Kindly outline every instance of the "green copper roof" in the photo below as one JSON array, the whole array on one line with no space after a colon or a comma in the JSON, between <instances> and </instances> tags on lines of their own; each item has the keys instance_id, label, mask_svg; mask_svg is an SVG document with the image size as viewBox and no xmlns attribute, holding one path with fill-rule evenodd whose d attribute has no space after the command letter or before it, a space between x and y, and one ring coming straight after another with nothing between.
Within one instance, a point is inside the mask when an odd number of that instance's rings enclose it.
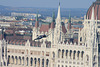
<instances>
[{"instance_id":1,"label":"green copper roof","mask_svg":"<svg viewBox=\"0 0 100 67\"><path fill-rule=\"evenodd\" d=\"M52 22L55 22L55 12L53 12L52 17Z\"/></svg>"},{"instance_id":2,"label":"green copper roof","mask_svg":"<svg viewBox=\"0 0 100 67\"><path fill-rule=\"evenodd\" d=\"M71 23L71 17L69 13L69 23Z\"/></svg>"},{"instance_id":3,"label":"green copper roof","mask_svg":"<svg viewBox=\"0 0 100 67\"><path fill-rule=\"evenodd\" d=\"M38 20L38 14L37 12L36 19L36 23Z\"/></svg>"}]
</instances>

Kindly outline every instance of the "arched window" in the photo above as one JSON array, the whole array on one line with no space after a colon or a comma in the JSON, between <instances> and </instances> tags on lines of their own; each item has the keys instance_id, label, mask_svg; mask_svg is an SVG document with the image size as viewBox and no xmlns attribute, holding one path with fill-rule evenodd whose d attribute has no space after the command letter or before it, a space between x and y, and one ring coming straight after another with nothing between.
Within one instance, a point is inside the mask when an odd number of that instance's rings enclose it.
<instances>
[{"instance_id":1,"label":"arched window","mask_svg":"<svg viewBox=\"0 0 100 67\"><path fill-rule=\"evenodd\" d=\"M57 66L60 67L60 65Z\"/></svg>"},{"instance_id":2,"label":"arched window","mask_svg":"<svg viewBox=\"0 0 100 67\"><path fill-rule=\"evenodd\" d=\"M16 64L18 64L18 60L17 56L15 56Z\"/></svg>"},{"instance_id":3,"label":"arched window","mask_svg":"<svg viewBox=\"0 0 100 67\"><path fill-rule=\"evenodd\" d=\"M89 57L90 56L86 55L86 61L89 61Z\"/></svg>"},{"instance_id":4,"label":"arched window","mask_svg":"<svg viewBox=\"0 0 100 67\"><path fill-rule=\"evenodd\" d=\"M33 58L31 58L31 66L33 66Z\"/></svg>"},{"instance_id":5,"label":"arched window","mask_svg":"<svg viewBox=\"0 0 100 67\"><path fill-rule=\"evenodd\" d=\"M21 57L19 57L19 62L21 65Z\"/></svg>"},{"instance_id":6,"label":"arched window","mask_svg":"<svg viewBox=\"0 0 100 67\"><path fill-rule=\"evenodd\" d=\"M68 58L68 50L66 50L66 58Z\"/></svg>"},{"instance_id":7,"label":"arched window","mask_svg":"<svg viewBox=\"0 0 100 67\"><path fill-rule=\"evenodd\" d=\"M93 61L96 61L96 55L94 55Z\"/></svg>"},{"instance_id":8,"label":"arched window","mask_svg":"<svg viewBox=\"0 0 100 67\"><path fill-rule=\"evenodd\" d=\"M53 51L53 58L55 58L55 53Z\"/></svg>"},{"instance_id":9,"label":"arched window","mask_svg":"<svg viewBox=\"0 0 100 67\"><path fill-rule=\"evenodd\" d=\"M27 67L28 65L28 57L26 58L27 62Z\"/></svg>"},{"instance_id":10,"label":"arched window","mask_svg":"<svg viewBox=\"0 0 100 67\"><path fill-rule=\"evenodd\" d=\"M44 67L44 59L42 59L42 67Z\"/></svg>"},{"instance_id":11,"label":"arched window","mask_svg":"<svg viewBox=\"0 0 100 67\"><path fill-rule=\"evenodd\" d=\"M64 67L63 64L62 67Z\"/></svg>"},{"instance_id":12,"label":"arched window","mask_svg":"<svg viewBox=\"0 0 100 67\"><path fill-rule=\"evenodd\" d=\"M34 59L35 63L35 67L36 67L37 59L36 58Z\"/></svg>"},{"instance_id":13,"label":"arched window","mask_svg":"<svg viewBox=\"0 0 100 67\"><path fill-rule=\"evenodd\" d=\"M82 41L82 37L80 37L80 41Z\"/></svg>"},{"instance_id":14,"label":"arched window","mask_svg":"<svg viewBox=\"0 0 100 67\"><path fill-rule=\"evenodd\" d=\"M14 65L14 56L12 56L12 62Z\"/></svg>"},{"instance_id":15,"label":"arched window","mask_svg":"<svg viewBox=\"0 0 100 67\"><path fill-rule=\"evenodd\" d=\"M76 51L73 52L74 56L73 54L73 59L75 59L75 57Z\"/></svg>"},{"instance_id":16,"label":"arched window","mask_svg":"<svg viewBox=\"0 0 100 67\"><path fill-rule=\"evenodd\" d=\"M6 62L4 62L4 66L6 66Z\"/></svg>"},{"instance_id":17,"label":"arched window","mask_svg":"<svg viewBox=\"0 0 100 67\"><path fill-rule=\"evenodd\" d=\"M64 50L62 50L62 58L64 58Z\"/></svg>"},{"instance_id":18,"label":"arched window","mask_svg":"<svg viewBox=\"0 0 100 67\"><path fill-rule=\"evenodd\" d=\"M83 60L84 50L83 52L82 50L81 55L82 60Z\"/></svg>"},{"instance_id":19,"label":"arched window","mask_svg":"<svg viewBox=\"0 0 100 67\"><path fill-rule=\"evenodd\" d=\"M46 63L46 67L48 67L49 61L47 58Z\"/></svg>"},{"instance_id":20,"label":"arched window","mask_svg":"<svg viewBox=\"0 0 100 67\"><path fill-rule=\"evenodd\" d=\"M40 67L40 58L38 58L38 67Z\"/></svg>"},{"instance_id":21,"label":"arched window","mask_svg":"<svg viewBox=\"0 0 100 67\"><path fill-rule=\"evenodd\" d=\"M72 56L72 50L70 50L70 60Z\"/></svg>"},{"instance_id":22,"label":"arched window","mask_svg":"<svg viewBox=\"0 0 100 67\"><path fill-rule=\"evenodd\" d=\"M79 54L80 56L80 51L78 51L77 56L79 61L79 56L80 58Z\"/></svg>"},{"instance_id":23,"label":"arched window","mask_svg":"<svg viewBox=\"0 0 100 67\"><path fill-rule=\"evenodd\" d=\"M8 61L7 65L10 64L10 56L8 56Z\"/></svg>"},{"instance_id":24,"label":"arched window","mask_svg":"<svg viewBox=\"0 0 100 67\"><path fill-rule=\"evenodd\" d=\"M22 63L24 66L24 57L22 57Z\"/></svg>"},{"instance_id":25,"label":"arched window","mask_svg":"<svg viewBox=\"0 0 100 67\"><path fill-rule=\"evenodd\" d=\"M60 58L60 56L61 50L59 48L58 53L58 58Z\"/></svg>"}]
</instances>

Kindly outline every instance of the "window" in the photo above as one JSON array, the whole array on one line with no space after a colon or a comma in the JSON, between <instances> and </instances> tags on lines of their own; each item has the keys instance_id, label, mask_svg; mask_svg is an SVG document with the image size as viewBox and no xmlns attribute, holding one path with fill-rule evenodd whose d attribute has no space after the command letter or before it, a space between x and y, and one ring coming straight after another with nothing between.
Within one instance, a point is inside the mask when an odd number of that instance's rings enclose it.
<instances>
[{"instance_id":1,"label":"window","mask_svg":"<svg viewBox=\"0 0 100 67\"><path fill-rule=\"evenodd\" d=\"M60 65L57 66L60 67Z\"/></svg>"},{"instance_id":2,"label":"window","mask_svg":"<svg viewBox=\"0 0 100 67\"><path fill-rule=\"evenodd\" d=\"M82 41L82 37L81 36L80 41Z\"/></svg>"}]
</instances>

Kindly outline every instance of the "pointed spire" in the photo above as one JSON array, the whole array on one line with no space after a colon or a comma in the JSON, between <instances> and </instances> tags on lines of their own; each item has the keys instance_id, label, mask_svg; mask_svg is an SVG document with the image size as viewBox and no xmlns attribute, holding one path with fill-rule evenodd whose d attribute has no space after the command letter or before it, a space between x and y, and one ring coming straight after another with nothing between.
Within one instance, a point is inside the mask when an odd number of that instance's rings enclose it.
<instances>
[{"instance_id":1,"label":"pointed spire","mask_svg":"<svg viewBox=\"0 0 100 67\"><path fill-rule=\"evenodd\" d=\"M60 1L59 4L58 10L57 19L61 19L60 12Z\"/></svg>"},{"instance_id":2,"label":"pointed spire","mask_svg":"<svg viewBox=\"0 0 100 67\"><path fill-rule=\"evenodd\" d=\"M36 19L36 23L38 20L38 14L37 12Z\"/></svg>"},{"instance_id":3,"label":"pointed spire","mask_svg":"<svg viewBox=\"0 0 100 67\"><path fill-rule=\"evenodd\" d=\"M53 29L55 26L55 12L53 12L52 19L51 25L51 29Z\"/></svg>"},{"instance_id":4,"label":"pointed spire","mask_svg":"<svg viewBox=\"0 0 100 67\"><path fill-rule=\"evenodd\" d=\"M69 17L68 26L68 30L72 29L71 28L71 17L69 13Z\"/></svg>"},{"instance_id":5,"label":"pointed spire","mask_svg":"<svg viewBox=\"0 0 100 67\"><path fill-rule=\"evenodd\" d=\"M36 18L35 27L38 28L39 26L38 18L38 14L37 12Z\"/></svg>"},{"instance_id":6,"label":"pointed spire","mask_svg":"<svg viewBox=\"0 0 100 67\"><path fill-rule=\"evenodd\" d=\"M55 12L53 12L52 18L52 22L55 22Z\"/></svg>"},{"instance_id":7,"label":"pointed spire","mask_svg":"<svg viewBox=\"0 0 100 67\"><path fill-rule=\"evenodd\" d=\"M71 23L71 17L69 13L69 23Z\"/></svg>"},{"instance_id":8,"label":"pointed spire","mask_svg":"<svg viewBox=\"0 0 100 67\"><path fill-rule=\"evenodd\" d=\"M92 20L96 19L94 17L94 8L93 6L92 11L91 20Z\"/></svg>"}]
</instances>

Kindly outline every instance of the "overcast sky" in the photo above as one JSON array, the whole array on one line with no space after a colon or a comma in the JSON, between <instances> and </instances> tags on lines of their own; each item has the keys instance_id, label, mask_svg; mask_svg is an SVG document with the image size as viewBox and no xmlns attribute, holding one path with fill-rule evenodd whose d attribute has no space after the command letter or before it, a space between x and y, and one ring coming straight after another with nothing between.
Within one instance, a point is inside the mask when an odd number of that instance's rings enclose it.
<instances>
[{"instance_id":1,"label":"overcast sky","mask_svg":"<svg viewBox=\"0 0 100 67\"><path fill-rule=\"evenodd\" d=\"M0 5L8 6L19 7L42 7L53 8L57 8L59 0L0 0ZM61 7L64 8L89 8L90 5L95 1L97 0L60 0L61 4Z\"/></svg>"}]
</instances>

